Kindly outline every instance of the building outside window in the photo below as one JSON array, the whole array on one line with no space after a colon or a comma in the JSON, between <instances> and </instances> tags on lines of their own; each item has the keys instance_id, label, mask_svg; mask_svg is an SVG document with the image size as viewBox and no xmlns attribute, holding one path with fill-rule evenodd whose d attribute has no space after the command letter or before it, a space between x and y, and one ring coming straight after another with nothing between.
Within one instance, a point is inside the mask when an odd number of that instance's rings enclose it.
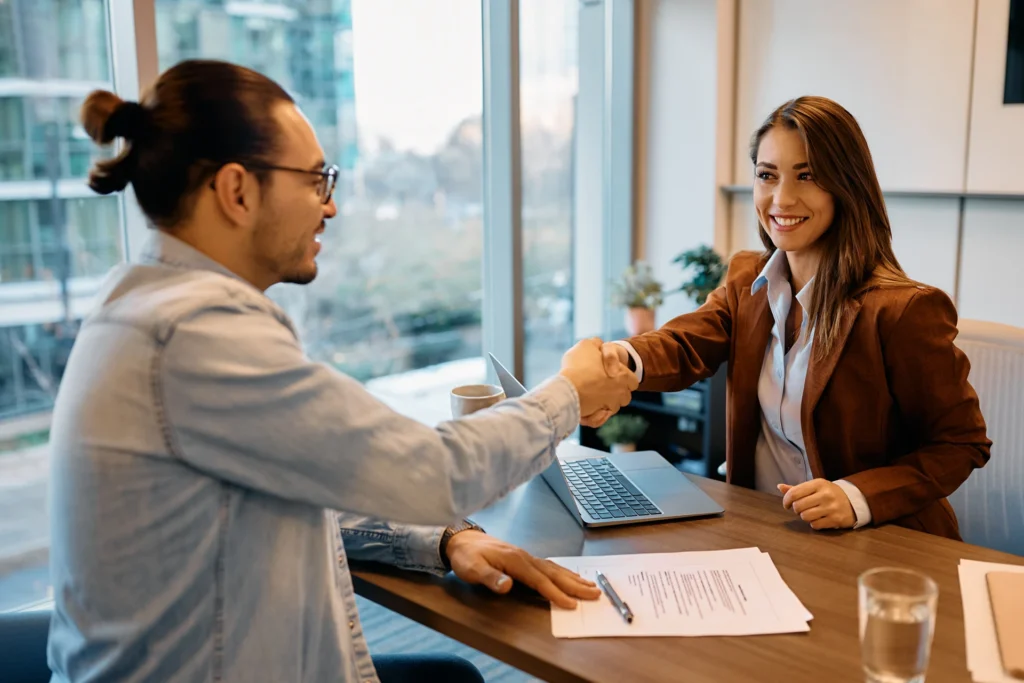
<instances>
[{"instance_id":1,"label":"building outside window","mask_svg":"<svg viewBox=\"0 0 1024 683\"><path fill-rule=\"evenodd\" d=\"M335 198L340 212L327 226L317 281L308 286L276 286L268 292L295 320L309 355L358 379L395 408L428 421L448 418L446 393L454 384L484 381L481 341L483 212L482 21L480 0L154 0L160 70L190 58L222 59L254 68L282 83L310 119L330 161L343 169ZM0 611L49 597L46 500L49 414L77 330L106 272L125 257L121 198L94 196L84 181L98 153L76 120L82 100L94 88L114 89L106 0L0 0ZM572 194L576 77L576 0L521 0L521 18L524 290L527 381L532 384L557 370L561 354L572 341Z\"/></svg>"},{"instance_id":2,"label":"building outside window","mask_svg":"<svg viewBox=\"0 0 1024 683\"><path fill-rule=\"evenodd\" d=\"M77 122L79 105L91 89L113 87L105 0L6 0L0 3L0 611L48 597L46 494L49 412L82 317L87 313L102 276L124 257L119 197L97 197L84 185L88 169L98 154Z\"/></svg>"}]
</instances>

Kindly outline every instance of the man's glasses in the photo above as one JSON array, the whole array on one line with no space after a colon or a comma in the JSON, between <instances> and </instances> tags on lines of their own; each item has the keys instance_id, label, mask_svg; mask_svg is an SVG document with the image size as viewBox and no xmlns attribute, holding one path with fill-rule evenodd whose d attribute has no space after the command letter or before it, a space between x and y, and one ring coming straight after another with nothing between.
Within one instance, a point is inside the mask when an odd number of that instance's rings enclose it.
<instances>
[{"instance_id":1,"label":"man's glasses","mask_svg":"<svg viewBox=\"0 0 1024 683\"><path fill-rule=\"evenodd\" d=\"M323 205L329 203L335 190L340 169L337 165L331 165L324 169L319 171L251 162L246 162L242 164L246 169L275 170L320 176L320 181L318 185L318 195ZM214 184L212 180L209 187L214 188Z\"/></svg>"},{"instance_id":2,"label":"man's glasses","mask_svg":"<svg viewBox=\"0 0 1024 683\"><path fill-rule=\"evenodd\" d=\"M340 170L337 165L331 165L324 169L319 171L314 171L298 168L255 163L246 163L243 165L247 168L266 170L274 170L307 174L320 176L321 179L318 188L319 198L323 204L329 203L336 187L338 177Z\"/></svg>"}]
</instances>

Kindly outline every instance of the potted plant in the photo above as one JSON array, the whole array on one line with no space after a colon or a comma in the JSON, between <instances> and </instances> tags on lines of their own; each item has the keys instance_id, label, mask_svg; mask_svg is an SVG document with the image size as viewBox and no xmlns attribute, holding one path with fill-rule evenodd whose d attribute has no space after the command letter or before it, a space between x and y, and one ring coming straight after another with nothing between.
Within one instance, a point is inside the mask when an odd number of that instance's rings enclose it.
<instances>
[{"instance_id":1,"label":"potted plant","mask_svg":"<svg viewBox=\"0 0 1024 683\"><path fill-rule=\"evenodd\" d=\"M688 279L684 281L677 291L681 291L692 297L699 307L703 305L710 293L719 286L727 270L727 265L713 249L706 245L702 245L684 252L673 259L673 263L680 264L685 274L689 275Z\"/></svg>"},{"instance_id":2,"label":"potted plant","mask_svg":"<svg viewBox=\"0 0 1024 683\"><path fill-rule=\"evenodd\" d=\"M663 292L661 283L654 278L651 267L646 262L638 261L627 268L619 279L613 283L613 305L626 307L625 325L627 333L632 336L655 330L655 309L663 303Z\"/></svg>"},{"instance_id":3,"label":"potted plant","mask_svg":"<svg viewBox=\"0 0 1024 683\"><path fill-rule=\"evenodd\" d=\"M626 452L632 452L636 450L636 444L645 434L649 425L646 419L639 415L631 414L619 414L613 416L602 426L597 431L597 435L613 453Z\"/></svg>"}]
</instances>

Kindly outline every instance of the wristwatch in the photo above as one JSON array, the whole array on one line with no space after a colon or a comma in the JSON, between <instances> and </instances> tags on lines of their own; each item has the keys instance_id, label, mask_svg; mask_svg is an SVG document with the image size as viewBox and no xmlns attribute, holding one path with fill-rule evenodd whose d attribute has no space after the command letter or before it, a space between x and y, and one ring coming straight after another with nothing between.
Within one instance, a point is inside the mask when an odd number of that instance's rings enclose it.
<instances>
[{"instance_id":1,"label":"wristwatch","mask_svg":"<svg viewBox=\"0 0 1024 683\"><path fill-rule=\"evenodd\" d=\"M470 530L477 530L483 532L483 528L468 519L465 519L457 524L447 527L442 534L439 546L439 554L446 571L451 571L451 566L447 554L447 545L453 536L463 531Z\"/></svg>"}]
</instances>

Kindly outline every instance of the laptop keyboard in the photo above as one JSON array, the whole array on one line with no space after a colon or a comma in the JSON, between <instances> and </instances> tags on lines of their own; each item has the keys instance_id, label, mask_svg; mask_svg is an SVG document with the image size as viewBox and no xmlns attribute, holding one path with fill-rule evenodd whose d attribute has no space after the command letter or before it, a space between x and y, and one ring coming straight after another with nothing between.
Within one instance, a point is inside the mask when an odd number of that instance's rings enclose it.
<instances>
[{"instance_id":1,"label":"laptop keyboard","mask_svg":"<svg viewBox=\"0 0 1024 683\"><path fill-rule=\"evenodd\" d=\"M613 465L605 458L589 458L577 460L564 461L560 463L572 493L580 505L595 519L604 520L643 517L663 514L660 510Z\"/></svg>"}]
</instances>

